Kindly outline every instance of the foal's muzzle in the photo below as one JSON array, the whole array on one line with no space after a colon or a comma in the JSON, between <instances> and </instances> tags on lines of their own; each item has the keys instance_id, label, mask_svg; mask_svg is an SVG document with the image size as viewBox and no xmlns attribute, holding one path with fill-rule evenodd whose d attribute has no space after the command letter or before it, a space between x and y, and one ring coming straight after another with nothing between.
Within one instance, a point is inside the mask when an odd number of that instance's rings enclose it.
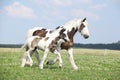
<instances>
[{"instance_id":1,"label":"foal's muzzle","mask_svg":"<svg viewBox=\"0 0 120 80\"><path fill-rule=\"evenodd\" d=\"M67 39L62 39L66 42L67 42Z\"/></svg>"}]
</instances>

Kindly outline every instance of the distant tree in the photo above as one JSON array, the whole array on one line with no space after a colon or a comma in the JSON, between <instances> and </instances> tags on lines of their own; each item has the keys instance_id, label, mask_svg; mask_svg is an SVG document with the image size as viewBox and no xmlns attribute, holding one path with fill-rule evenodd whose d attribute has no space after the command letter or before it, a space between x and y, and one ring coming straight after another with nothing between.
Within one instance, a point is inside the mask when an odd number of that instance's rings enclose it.
<instances>
[{"instance_id":1,"label":"distant tree","mask_svg":"<svg viewBox=\"0 0 120 80\"><path fill-rule=\"evenodd\" d=\"M119 44L120 44L120 40L116 43Z\"/></svg>"}]
</instances>

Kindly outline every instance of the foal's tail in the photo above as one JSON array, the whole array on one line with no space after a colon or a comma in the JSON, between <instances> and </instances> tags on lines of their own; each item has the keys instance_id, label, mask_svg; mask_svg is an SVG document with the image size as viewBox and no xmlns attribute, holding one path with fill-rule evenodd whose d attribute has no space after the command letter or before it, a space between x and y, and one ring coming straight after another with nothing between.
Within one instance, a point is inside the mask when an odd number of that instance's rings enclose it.
<instances>
[{"instance_id":1,"label":"foal's tail","mask_svg":"<svg viewBox=\"0 0 120 80\"><path fill-rule=\"evenodd\" d=\"M29 48L27 44L27 42L25 42L21 47L23 50L24 48L26 52Z\"/></svg>"}]
</instances>

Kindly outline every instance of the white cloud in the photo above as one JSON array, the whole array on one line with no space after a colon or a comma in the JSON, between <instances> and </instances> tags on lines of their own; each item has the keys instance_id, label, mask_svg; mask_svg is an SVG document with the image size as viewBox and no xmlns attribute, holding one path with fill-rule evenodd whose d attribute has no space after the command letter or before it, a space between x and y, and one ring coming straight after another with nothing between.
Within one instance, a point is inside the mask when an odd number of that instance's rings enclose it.
<instances>
[{"instance_id":1,"label":"white cloud","mask_svg":"<svg viewBox=\"0 0 120 80\"><path fill-rule=\"evenodd\" d=\"M72 6L83 5L87 5L92 3L92 0L53 0L51 1L53 5L61 7Z\"/></svg>"},{"instance_id":2,"label":"white cloud","mask_svg":"<svg viewBox=\"0 0 120 80\"><path fill-rule=\"evenodd\" d=\"M22 18L36 18L36 16L33 10L30 8L21 4L18 2L14 2L13 4L5 7L5 11L8 13L5 13L9 16L17 17Z\"/></svg>"},{"instance_id":3,"label":"white cloud","mask_svg":"<svg viewBox=\"0 0 120 80\"><path fill-rule=\"evenodd\" d=\"M93 20L99 20L100 17L96 14L91 12L80 9L74 9L72 13L73 16L80 17L85 17L89 18Z\"/></svg>"},{"instance_id":4,"label":"white cloud","mask_svg":"<svg viewBox=\"0 0 120 80\"><path fill-rule=\"evenodd\" d=\"M92 3L92 0L77 0L78 2L79 3L84 4L88 4Z\"/></svg>"},{"instance_id":5,"label":"white cloud","mask_svg":"<svg viewBox=\"0 0 120 80\"><path fill-rule=\"evenodd\" d=\"M60 6L67 6L72 5L72 1L70 0L53 0L53 2L51 2L55 5Z\"/></svg>"},{"instance_id":6,"label":"white cloud","mask_svg":"<svg viewBox=\"0 0 120 80\"><path fill-rule=\"evenodd\" d=\"M40 5L47 4L48 4L49 0L45 1L47 0L30 0L31 2L37 4L38 5L42 4Z\"/></svg>"},{"instance_id":7,"label":"white cloud","mask_svg":"<svg viewBox=\"0 0 120 80\"><path fill-rule=\"evenodd\" d=\"M2 10L0 10L0 15L2 12Z\"/></svg>"},{"instance_id":8,"label":"white cloud","mask_svg":"<svg viewBox=\"0 0 120 80\"><path fill-rule=\"evenodd\" d=\"M95 9L99 10L97 9L102 9L108 6L106 5L108 4L97 4L95 5L91 8Z\"/></svg>"},{"instance_id":9,"label":"white cloud","mask_svg":"<svg viewBox=\"0 0 120 80\"><path fill-rule=\"evenodd\" d=\"M88 4L92 3L92 0L31 0L31 2L33 2L39 5L47 5L51 4L51 6L55 6L59 7L57 6L62 7L70 6L77 5L81 5L79 4L83 5L81 4L85 5L83 4Z\"/></svg>"}]
</instances>

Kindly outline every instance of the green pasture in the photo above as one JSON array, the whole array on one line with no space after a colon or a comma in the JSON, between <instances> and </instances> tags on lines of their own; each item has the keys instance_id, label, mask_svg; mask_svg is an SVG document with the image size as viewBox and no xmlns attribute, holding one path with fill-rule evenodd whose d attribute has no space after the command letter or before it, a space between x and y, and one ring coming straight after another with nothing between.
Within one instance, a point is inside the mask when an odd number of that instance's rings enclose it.
<instances>
[{"instance_id":1,"label":"green pasture","mask_svg":"<svg viewBox=\"0 0 120 80\"><path fill-rule=\"evenodd\" d=\"M42 70L38 68L37 60L33 54L32 58L34 61L34 63L32 67L26 66L23 68L20 67L21 61L22 56L24 51L22 49L16 48L0 48L0 80L120 80L120 51L113 50L109 50L105 49L104 50L88 49L74 49L74 58L76 63L79 68L80 69L76 71L72 70L67 53L68 52L64 50L61 52L63 63L63 67L61 68L58 67L58 63L57 63L53 65L48 65L44 64L44 69ZM49 53L49 54L46 61L55 57L55 55L51 53ZM40 52L40 57L42 57L43 53L44 52Z\"/></svg>"}]
</instances>

